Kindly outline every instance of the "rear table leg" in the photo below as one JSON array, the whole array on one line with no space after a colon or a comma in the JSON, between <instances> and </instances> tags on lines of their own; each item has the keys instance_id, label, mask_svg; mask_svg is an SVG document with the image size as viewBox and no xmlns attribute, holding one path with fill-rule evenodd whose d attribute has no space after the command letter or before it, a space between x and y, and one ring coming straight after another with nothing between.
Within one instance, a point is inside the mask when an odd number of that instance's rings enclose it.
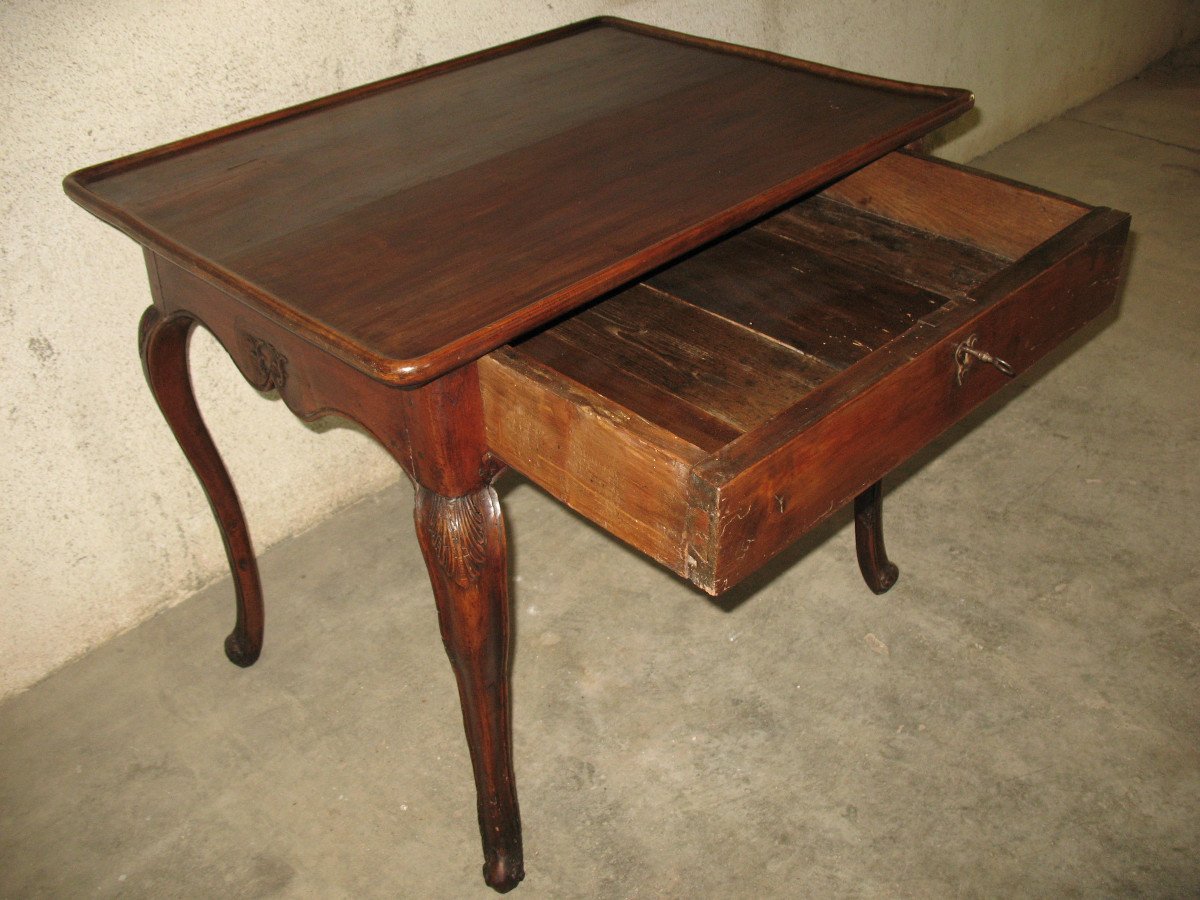
<instances>
[{"instance_id":1,"label":"rear table leg","mask_svg":"<svg viewBox=\"0 0 1200 900\"><path fill-rule=\"evenodd\" d=\"M855 498L855 532L857 556L861 572L869 588L876 594L886 593L896 582L899 575L898 567L888 560L882 530L882 482L878 480Z\"/></svg>"},{"instance_id":2,"label":"rear table leg","mask_svg":"<svg viewBox=\"0 0 1200 900\"><path fill-rule=\"evenodd\" d=\"M157 403L203 487L222 535L236 590L236 625L225 641L225 655L238 666L248 667L258 659L263 641L264 619L262 592L255 558L244 516L231 479L204 423L196 403L189 374L187 352L189 336L196 320L182 315L165 319L155 306L146 309L139 326L139 348L147 380Z\"/></svg>"}]
</instances>

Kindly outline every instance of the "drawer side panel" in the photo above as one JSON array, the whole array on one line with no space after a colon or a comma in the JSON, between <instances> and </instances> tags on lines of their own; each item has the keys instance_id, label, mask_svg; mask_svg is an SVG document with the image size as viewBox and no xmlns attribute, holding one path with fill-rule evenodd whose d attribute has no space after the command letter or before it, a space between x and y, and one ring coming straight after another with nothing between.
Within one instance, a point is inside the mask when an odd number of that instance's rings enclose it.
<instances>
[{"instance_id":1,"label":"drawer side panel","mask_svg":"<svg viewBox=\"0 0 1200 900\"><path fill-rule=\"evenodd\" d=\"M493 453L571 508L682 576L684 564L687 484L691 468L705 454L700 449L579 384L507 347L478 361L488 442Z\"/></svg>"}]
</instances>

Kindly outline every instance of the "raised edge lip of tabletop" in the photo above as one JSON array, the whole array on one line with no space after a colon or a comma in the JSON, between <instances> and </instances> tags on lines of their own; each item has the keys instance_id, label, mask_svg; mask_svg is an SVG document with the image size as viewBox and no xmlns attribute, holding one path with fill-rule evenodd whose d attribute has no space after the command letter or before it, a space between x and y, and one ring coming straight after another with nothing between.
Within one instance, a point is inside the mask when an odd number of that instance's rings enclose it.
<instances>
[{"instance_id":1,"label":"raised edge lip of tabletop","mask_svg":"<svg viewBox=\"0 0 1200 900\"><path fill-rule=\"evenodd\" d=\"M416 387L470 362L521 335L751 221L886 154L960 116L974 105L974 94L964 89L917 84L857 73L768 51L682 33L611 16L597 16L318 98L74 171L63 179L63 190L73 201L144 246L277 321L293 333L379 381L403 387ZM373 353L318 319L298 312L284 301L205 256L169 239L163 232L100 196L90 186L105 177L206 144L347 102L599 27L610 27L881 90L944 98L947 103L844 154L803 172L570 284L565 288L537 298L502 319L420 356L395 358Z\"/></svg>"}]
</instances>

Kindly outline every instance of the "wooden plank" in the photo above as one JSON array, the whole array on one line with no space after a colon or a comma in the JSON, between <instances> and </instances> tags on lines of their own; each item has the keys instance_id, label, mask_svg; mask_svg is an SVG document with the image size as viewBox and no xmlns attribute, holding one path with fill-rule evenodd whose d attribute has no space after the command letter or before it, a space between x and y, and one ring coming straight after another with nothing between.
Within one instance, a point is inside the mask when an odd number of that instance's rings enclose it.
<instances>
[{"instance_id":1,"label":"wooden plank","mask_svg":"<svg viewBox=\"0 0 1200 900\"><path fill-rule=\"evenodd\" d=\"M977 334L980 346L1008 361L1019 374L1112 302L1119 278L1129 220L1126 214L1104 209L1094 211L978 289L978 302L963 302L938 311L939 325L925 324L870 359L825 384L792 409L695 467L692 491L694 510L690 514L689 577L713 594L727 589L915 452L1008 381L992 366L977 365L960 386L956 383L954 347L972 333Z\"/></svg>"},{"instance_id":2,"label":"wooden plank","mask_svg":"<svg viewBox=\"0 0 1200 900\"><path fill-rule=\"evenodd\" d=\"M823 363L758 333L640 284L557 324L552 330L557 338L610 362L613 368L647 382L729 426L739 434L759 424L796 401L836 371ZM633 405L640 412L657 399L649 396ZM602 394L608 390L605 383L588 385Z\"/></svg>"},{"instance_id":3,"label":"wooden plank","mask_svg":"<svg viewBox=\"0 0 1200 900\"><path fill-rule=\"evenodd\" d=\"M885 218L820 194L793 205L760 223L761 229L802 244L824 254L890 275L938 294L951 295L966 292L1009 264L1009 260L979 248Z\"/></svg>"},{"instance_id":4,"label":"wooden plank","mask_svg":"<svg viewBox=\"0 0 1200 900\"><path fill-rule=\"evenodd\" d=\"M824 363L829 369L841 370L906 330L921 316L938 307L946 299L886 273L828 254L757 227L733 236L649 278L647 283L706 311L770 337Z\"/></svg>"},{"instance_id":5,"label":"wooden plank","mask_svg":"<svg viewBox=\"0 0 1200 900\"><path fill-rule=\"evenodd\" d=\"M901 152L893 153L829 186L824 192L826 196L916 228L979 247L1007 259L1017 259L1085 214L1089 208L1073 201L964 167Z\"/></svg>"},{"instance_id":6,"label":"wooden plank","mask_svg":"<svg viewBox=\"0 0 1200 900\"><path fill-rule=\"evenodd\" d=\"M478 362L488 443L492 452L571 508L681 575L685 570L687 480L691 467L706 454L700 449L592 391L567 379L511 348L501 348Z\"/></svg>"},{"instance_id":7,"label":"wooden plank","mask_svg":"<svg viewBox=\"0 0 1200 900\"><path fill-rule=\"evenodd\" d=\"M399 384L419 384L452 369L927 131L968 109L972 98L964 91L907 86L611 20L599 20L352 92L73 174L64 184L72 198L164 257L216 284L375 378Z\"/></svg>"},{"instance_id":8,"label":"wooden plank","mask_svg":"<svg viewBox=\"0 0 1200 900\"><path fill-rule=\"evenodd\" d=\"M741 434L741 430L671 393L667 390L623 367L600 348L598 354L588 348L564 339L556 329L549 329L514 345L524 355L625 407L703 450L716 451Z\"/></svg>"}]
</instances>

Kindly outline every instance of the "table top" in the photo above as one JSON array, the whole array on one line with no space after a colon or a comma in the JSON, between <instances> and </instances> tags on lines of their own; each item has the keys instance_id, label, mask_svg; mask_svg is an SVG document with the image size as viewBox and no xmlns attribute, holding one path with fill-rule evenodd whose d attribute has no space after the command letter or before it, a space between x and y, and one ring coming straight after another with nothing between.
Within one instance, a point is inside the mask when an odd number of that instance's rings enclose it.
<instances>
[{"instance_id":1,"label":"table top","mask_svg":"<svg viewBox=\"0 0 1200 900\"><path fill-rule=\"evenodd\" d=\"M149 248L215 284L372 376L396 384L418 384L438 376L913 139L964 112L973 100L967 91L900 84L607 18L594 19L76 172L64 181L70 197Z\"/></svg>"}]
</instances>

